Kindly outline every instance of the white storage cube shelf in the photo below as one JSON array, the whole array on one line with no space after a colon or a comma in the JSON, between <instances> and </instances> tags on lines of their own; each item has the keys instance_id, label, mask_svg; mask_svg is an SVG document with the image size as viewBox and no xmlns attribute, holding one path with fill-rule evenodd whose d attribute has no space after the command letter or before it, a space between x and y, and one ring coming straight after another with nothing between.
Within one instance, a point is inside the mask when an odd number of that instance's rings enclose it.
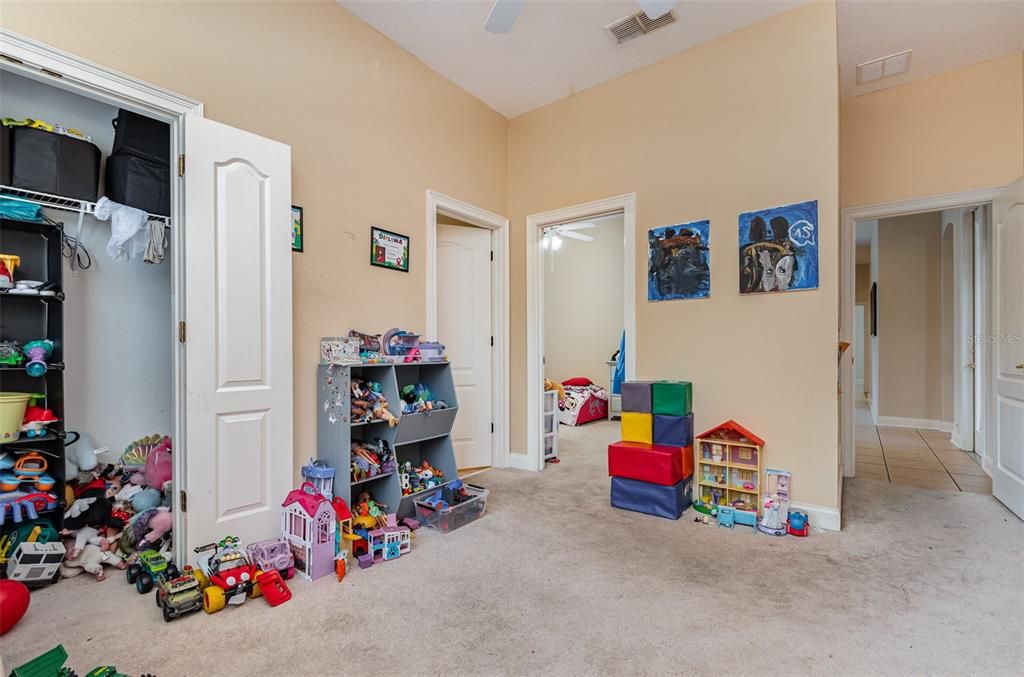
<instances>
[{"instance_id":1,"label":"white storage cube shelf","mask_svg":"<svg viewBox=\"0 0 1024 677\"><path fill-rule=\"evenodd\" d=\"M425 460L443 473L445 484L458 479L454 450L450 435L459 408L449 362L432 363L343 365L319 365L317 383L317 457L336 469L334 490L351 508L361 492L367 491L376 502L388 505L388 511L397 513L399 518L416 514L413 502L418 493L402 497L399 472L375 476L353 484L351 478L350 444L354 439L374 444L378 438L386 440L395 451L398 466L409 460L416 467ZM353 377L380 383L391 413L399 419L397 426L389 426L386 421L351 423L351 381ZM402 386L421 383L429 387L435 400L444 400L450 408L415 414L402 414L399 393Z\"/></svg>"},{"instance_id":2,"label":"white storage cube shelf","mask_svg":"<svg viewBox=\"0 0 1024 677\"><path fill-rule=\"evenodd\" d=\"M556 458L558 454L558 431L559 427L558 412L558 396L557 391L551 390L545 390L543 400L544 408L543 412L544 438L544 457L545 461Z\"/></svg>"}]
</instances>

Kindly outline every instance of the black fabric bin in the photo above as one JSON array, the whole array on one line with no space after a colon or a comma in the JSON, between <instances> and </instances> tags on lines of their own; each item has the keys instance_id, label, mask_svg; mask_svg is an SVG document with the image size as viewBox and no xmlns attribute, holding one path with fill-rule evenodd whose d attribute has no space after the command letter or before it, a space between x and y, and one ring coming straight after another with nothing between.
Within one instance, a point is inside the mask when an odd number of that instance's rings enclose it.
<instances>
[{"instance_id":1,"label":"black fabric bin","mask_svg":"<svg viewBox=\"0 0 1024 677\"><path fill-rule=\"evenodd\" d=\"M140 209L154 215L168 216L170 212L170 162L160 162L126 152L112 154L106 161L106 177L105 188L106 196L114 202Z\"/></svg>"},{"instance_id":2,"label":"black fabric bin","mask_svg":"<svg viewBox=\"0 0 1024 677\"><path fill-rule=\"evenodd\" d=\"M165 164L170 163L170 125L120 108L117 118L112 121L115 131L112 154L128 153Z\"/></svg>"},{"instance_id":3,"label":"black fabric bin","mask_svg":"<svg viewBox=\"0 0 1024 677\"><path fill-rule=\"evenodd\" d=\"M0 183L13 187L93 202L98 196L101 152L98 147L86 140L24 126L0 126Z\"/></svg>"}]
</instances>

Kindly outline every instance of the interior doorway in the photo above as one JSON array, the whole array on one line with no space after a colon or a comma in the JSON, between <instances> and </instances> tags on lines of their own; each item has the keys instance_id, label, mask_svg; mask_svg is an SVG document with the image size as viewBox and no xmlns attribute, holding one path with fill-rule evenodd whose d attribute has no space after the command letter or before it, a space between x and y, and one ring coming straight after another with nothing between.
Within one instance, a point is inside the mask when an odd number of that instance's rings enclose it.
<instances>
[{"instance_id":1,"label":"interior doorway","mask_svg":"<svg viewBox=\"0 0 1024 677\"><path fill-rule=\"evenodd\" d=\"M986 424L982 411L991 390L977 364L987 359L985 347L975 338L986 333L989 266L978 253L988 251L990 200L999 192L994 190L844 211L841 338L854 344L853 358L840 364L842 474L920 486L990 493L992 483L983 465L984 441L976 443Z\"/></svg>"},{"instance_id":2,"label":"interior doorway","mask_svg":"<svg viewBox=\"0 0 1024 677\"><path fill-rule=\"evenodd\" d=\"M603 418L614 415L617 398L611 393L614 370L622 381L636 374L635 337L635 194L630 194L528 216L527 221L527 443L526 470L541 470L558 453L552 449L552 434L557 435L561 410L553 402L559 390L545 390L545 378L561 385L561 380L579 378L576 399L569 407L576 410L576 420L594 420L594 411L603 411ZM556 322L554 342L548 340L548 323ZM607 381L604 402L596 391ZM598 300L598 306L584 304L583 299ZM557 321L548 308L556 303ZM596 292L595 276L600 276L600 293ZM545 362L549 353L557 362ZM615 308L613 313L601 313L606 308ZM607 257L596 255L607 248ZM589 262L588 250L596 260ZM572 370L587 371L576 375Z\"/></svg>"},{"instance_id":3,"label":"interior doorway","mask_svg":"<svg viewBox=\"0 0 1024 677\"><path fill-rule=\"evenodd\" d=\"M508 466L508 418L507 411L508 355L507 351L508 283L508 222L505 218L435 192L427 191L427 336L446 345L460 405L452 433L457 465L461 477L492 467Z\"/></svg>"}]
</instances>

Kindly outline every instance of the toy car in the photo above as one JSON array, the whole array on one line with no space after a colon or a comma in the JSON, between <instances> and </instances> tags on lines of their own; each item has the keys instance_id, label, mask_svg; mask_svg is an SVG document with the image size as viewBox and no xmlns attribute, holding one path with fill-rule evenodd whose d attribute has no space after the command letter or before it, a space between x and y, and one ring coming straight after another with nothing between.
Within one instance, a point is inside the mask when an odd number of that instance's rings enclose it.
<instances>
[{"instance_id":1,"label":"toy car","mask_svg":"<svg viewBox=\"0 0 1024 677\"><path fill-rule=\"evenodd\" d=\"M143 550L135 555L126 570L126 576L129 584L134 584L139 594L147 594L153 590L154 583L161 582L168 579L178 578L180 574L176 566L169 564L165 558L158 552L154 550Z\"/></svg>"},{"instance_id":2,"label":"toy car","mask_svg":"<svg viewBox=\"0 0 1024 677\"><path fill-rule=\"evenodd\" d=\"M239 538L228 536L218 542L195 548L197 568L194 573L202 591L204 611L209 614L215 613L229 604L240 605L247 599L261 595L256 579L261 572L249 560L245 553L238 546Z\"/></svg>"},{"instance_id":3,"label":"toy car","mask_svg":"<svg viewBox=\"0 0 1024 677\"><path fill-rule=\"evenodd\" d=\"M156 590L155 599L157 606L162 608L163 618L168 622L174 618L196 611L203 607L203 595L198 581L191 567L186 566L182 575L175 578L166 578L162 580Z\"/></svg>"},{"instance_id":4,"label":"toy car","mask_svg":"<svg viewBox=\"0 0 1024 677\"><path fill-rule=\"evenodd\" d=\"M278 570L284 580L290 580L294 575L295 567L294 556L288 543L284 538L278 537L261 541L248 545L246 549L250 562L263 571Z\"/></svg>"}]
</instances>

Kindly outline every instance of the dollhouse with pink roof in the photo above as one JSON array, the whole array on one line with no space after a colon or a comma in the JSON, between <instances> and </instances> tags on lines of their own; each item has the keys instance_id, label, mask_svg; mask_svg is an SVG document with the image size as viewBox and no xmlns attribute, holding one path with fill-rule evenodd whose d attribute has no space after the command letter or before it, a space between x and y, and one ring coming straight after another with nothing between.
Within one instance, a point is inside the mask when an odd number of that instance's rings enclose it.
<instances>
[{"instance_id":1,"label":"dollhouse with pink roof","mask_svg":"<svg viewBox=\"0 0 1024 677\"><path fill-rule=\"evenodd\" d=\"M337 525L337 515L331 502L317 490L311 482L304 482L301 487L290 492L282 504L282 535L289 544L294 555L296 573L310 580L316 580L334 572L335 536Z\"/></svg>"}]
</instances>

